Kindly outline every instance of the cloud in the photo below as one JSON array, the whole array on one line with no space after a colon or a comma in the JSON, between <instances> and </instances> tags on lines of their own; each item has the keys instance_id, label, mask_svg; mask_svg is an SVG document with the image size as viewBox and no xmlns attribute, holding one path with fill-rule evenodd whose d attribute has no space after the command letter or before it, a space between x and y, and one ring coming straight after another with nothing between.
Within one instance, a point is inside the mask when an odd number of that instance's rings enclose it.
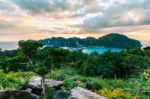
<instances>
[{"instance_id":1,"label":"cloud","mask_svg":"<svg viewBox=\"0 0 150 99\"><path fill-rule=\"evenodd\" d=\"M12 22L1 20L0 21L0 29L8 28L9 27L13 27L14 26Z\"/></svg>"},{"instance_id":2,"label":"cloud","mask_svg":"<svg viewBox=\"0 0 150 99\"><path fill-rule=\"evenodd\" d=\"M22 9L25 10L30 13L34 15L34 14L45 13L50 13L62 11L63 13L63 11L68 10L74 9L74 7L75 5L78 6L76 5L78 4L71 4L70 0L12 0L14 3ZM73 0L76 1L78 0Z\"/></svg>"},{"instance_id":3,"label":"cloud","mask_svg":"<svg viewBox=\"0 0 150 99\"><path fill-rule=\"evenodd\" d=\"M53 5L56 7L57 10L57 8L64 9L67 7L67 0L52 0Z\"/></svg>"},{"instance_id":4,"label":"cloud","mask_svg":"<svg viewBox=\"0 0 150 99\"><path fill-rule=\"evenodd\" d=\"M107 26L109 21L108 22L109 18L108 17L103 15L98 15L100 16L94 16L96 17L89 18L85 20L84 20L83 24L83 28L86 30L91 32L98 29L99 28L103 28ZM98 20L99 20L99 21L98 22Z\"/></svg>"},{"instance_id":5,"label":"cloud","mask_svg":"<svg viewBox=\"0 0 150 99\"><path fill-rule=\"evenodd\" d=\"M49 0L13 0L14 3L18 5L21 9L26 10L34 14L44 12L49 10L50 9L49 4Z\"/></svg>"},{"instance_id":6,"label":"cloud","mask_svg":"<svg viewBox=\"0 0 150 99\"><path fill-rule=\"evenodd\" d=\"M130 0L131 1L125 0L123 1L125 2L120 2L118 1L116 5L115 3L117 2L112 3L112 5L110 5L104 10L102 12L103 15L98 15L86 18L85 19L83 22L83 24L81 25L85 30L90 32L93 31L97 31L97 29L112 27L125 26L143 25L149 25L150 23L150 17L149 19L150 11L150 6L147 5L150 4L150 0L138 0L134 1Z\"/></svg>"},{"instance_id":7,"label":"cloud","mask_svg":"<svg viewBox=\"0 0 150 99\"><path fill-rule=\"evenodd\" d=\"M55 19L60 20L64 18L69 18L76 19L80 18L83 22L80 21L80 26L87 31L95 31L98 29L112 27L123 26L142 25L150 24L150 18L148 17L150 12L150 5L149 7L150 0L135 0L137 1L129 0L121 0L123 1L117 0L93 0L95 1L87 0L72 0L74 1L68 0L12 0L12 2L18 6L22 11L23 12L28 12L33 15L39 14L40 16L44 13L46 13L51 17ZM3 3L2 7L4 8L2 9L7 8L6 4L4 5Z\"/></svg>"},{"instance_id":8,"label":"cloud","mask_svg":"<svg viewBox=\"0 0 150 99\"><path fill-rule=\"evenodd\" d=\"M21 9L26 11L29 12L29 13L34 15L35 14L44 13L48 13L50 14L59 12L63 12L67 11L70 12L70 16L74 17L78 17L83 16L89 13L93 13L97 12L103 8L98 5L99 2L95 2L98 0L93 1L89 0L12 0L13 3L17 5Z\"/></svg>"},{"instance_id":9,"label":"cloud","mask_svg":"<svg viewBox=\"0 0 150 99\"><path fill-rule=\"evenodd\" d=\"M54 36L57 34L63 36L65 34L72 36L85 36L85 34L89 36L93 36L98 37L98 35L107 34L105 33L114 32L127 33L127 32L131 33L140 32L138 35L142 33L148 33L150 30L149 31L150 23L150 8L149 3L150 5L150 0L0 0L0 31L3 35L7 34L13 35L13 34L20 39L20 35L26 35L22 38L27 38L32 35L33 36L38 34L39 32L40 36L41 36L45 34L50 34ZM146 30L140 27L142 26L149 26ZM138 28L133 28L133 27L137 27ZM0 37L1 39L1 34ZM39 38L41 37L36 37Z\"/></svg>"},{"instance_id":10,"label":"cloud","mask_svg":"<svg viewBox=\"0 0 150 99\"><path fill-rule=\"evenodd\" d=\"M13 8L14 8L12 4L11 6L12 3L4 1L0 1L0 13L4 13L5 11L5 13L10 12L14 10Z\"/></svg>"}]
</instances>

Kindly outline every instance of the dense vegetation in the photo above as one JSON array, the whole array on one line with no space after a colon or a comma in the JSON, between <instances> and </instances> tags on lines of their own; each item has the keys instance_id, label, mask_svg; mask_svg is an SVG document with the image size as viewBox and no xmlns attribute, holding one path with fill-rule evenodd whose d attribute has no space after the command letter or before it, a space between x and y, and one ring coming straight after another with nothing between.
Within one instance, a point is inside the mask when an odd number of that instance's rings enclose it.
<instances>
[{"instance_id":1,"label":"dense vegetation","mask_svg":"<svg viewBox=\"0 0 150 99\"><path fill-rule=\"evenodd\" d=\"M84 39L82 39L75 37L66 39L61 37L53 37L48 39L40 40L41 43L45 45L58 46L76 47L82 46L86 47L84 46L93 46L108 47L124 48L126 49L127 48L139 48L141 47L141 43L139 41L132 39L129 38L125 36L120 34L112 33L113 34L109 34L105 36L101 37L97 39L92 37L88 37Z\"/></svg>"},{"instance_id":2,"label":"dense vegetation","mask_svg":"<svg viewBox=\"0 0 150 99\"><path fill-rule=\"evenodd\" d=\"M23 41L19 42L19 47L17 50L7 51L0 51L0 89L18 89L23 86L26 86L27 83L32 76L37 75L41 76L43 78L42 83L44 89L42 94L45 98L47 92L46 88L44 84L45 78L53 78L59 80L63 80L65 84L61 87L62 91L68 91L76 86L80 86L93 91L110 99L149 99L150 87L150 48L148 47L142 50L138 48L136 49L131 49L127 51L123 51L118 53L111 52L109 51L104 53L100 55L95 52L90 54L86 54L79 50L79 51L70 52L70 51L59 48L51 47L44 47L37 41L27 40L29 41Z\"/></svg>"}]
</instances>

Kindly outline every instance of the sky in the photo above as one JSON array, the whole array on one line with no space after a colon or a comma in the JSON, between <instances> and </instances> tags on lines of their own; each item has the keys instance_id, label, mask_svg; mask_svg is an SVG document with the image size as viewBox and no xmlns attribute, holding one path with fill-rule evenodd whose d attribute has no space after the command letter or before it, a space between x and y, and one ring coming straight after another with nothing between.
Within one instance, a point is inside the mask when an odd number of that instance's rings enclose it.
<instances>
[{"instance_id":1,"label":"sky","mask_svg":"<svg viewBox=\"0 0 150 99\"><path fill-rule=\"evenodd\" d=\"M150 41L150 0L0 0L0 42L12 42L22 40L33 39L37 40L52 37L56 37L61 36L66 38L71 37L79 37L84 38L90 36L98 38L109 33L118 33L126 35L130 37L141 41L148 44L150 44L146 42Z\"/></svg>"}]
</instances>

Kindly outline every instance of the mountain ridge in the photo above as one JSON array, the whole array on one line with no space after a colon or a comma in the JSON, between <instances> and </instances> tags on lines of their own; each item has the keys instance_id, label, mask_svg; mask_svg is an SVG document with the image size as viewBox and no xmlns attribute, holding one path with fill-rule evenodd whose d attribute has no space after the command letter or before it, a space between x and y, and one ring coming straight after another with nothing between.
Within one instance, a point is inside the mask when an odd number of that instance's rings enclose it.
<instances>
[{"instance_id":1,"label":"mountain ridge","mask_svg":"<svg viewBox=\"0 0 150 99\"><path fill-rule=\"evenodd\" d=\"M66 38L68 39L61 37L54 37L46 39L40 40L40 42L44 45L56 46L61 47L77 47L82 46L87 47L92 46L107 47L123 48L138 48L142 47L142 45L140 41L133 39L130 38L124 35L116 33L110 33L110 34L100 37L97 39L93 37L81 38L83 39L76 37Z\"/></svg>"}]
</instances>

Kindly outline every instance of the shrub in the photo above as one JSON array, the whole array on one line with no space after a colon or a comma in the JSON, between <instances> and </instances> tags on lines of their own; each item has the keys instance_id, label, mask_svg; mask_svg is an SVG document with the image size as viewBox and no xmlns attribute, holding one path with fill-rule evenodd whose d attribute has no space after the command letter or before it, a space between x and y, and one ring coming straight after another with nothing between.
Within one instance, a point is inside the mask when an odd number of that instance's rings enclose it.
<instances>
[{"instance_id":1,"label":"shrub","mask_svg":"<svg viewBox=\"0 0 150 99\"><path fill-rule=\"evenodd\" d=\"M73 79L68 77L68 79L67 77L64 81L64 85L63 83L64 87L62 87L63 89L61 90L70 90L76 86L77 86L75 82L74 83Z\"/></svg>"},{"instance_id":2,"label":"shrub","mask_svg":"<svg viewBox=\"0 0 150 99\"><path fill-rule=\"evenodd\" d=\"M136 97L135 97L129 93L128 93L124 91L122 90L124 89L118 88L112 90L106 89L108 88L104 88L96 92L99 93L97 94L104 96L109 99L136 99Z\"/></svg>"},{"instance_id":3,"label":"shrub","mask_svg":"<svg viewBox=\"0 0 150 99\"><path fill-rule=\"evenodd\" d=\"M50 73L45 77L50 78L61 80L63 80L68 77L76 76L77 74L75 70L68 68L59 68L61 69L56 69Z\"/></svg>"},{"instance_id":4,"label":"shrub","mask_svg":"<svg viewBox=\"0 0 150 99\"><path fill-rule=\"evenodd\" d=\"M18 89L22 87L22 86L26 86L27 83L31 77L32 76L35 74L28 72L21 72L17 73L13 72L5 73L1 70L0 71L0 90L9 90L7 89L11 90L14 89Z\"/></svg>"},{"instance_id":5,"label":"shrub","mask_svg":"<svg viewBox=\"0 0 150 99\"><path fill-rule=\"evenodd\" d=\"M46 86L46 90L45 88L46 94L46 99L52 99L53 94L55 90L54 88Z\"/></svg>"},{"instance_id":6,"label":"shrub","mask_svg":"<svg viewBox=\"0 0 150 99\"><path fill-rule=\"evenodd\" d=\"M150 96L146 94L148 92L149 94L150 88L150 70L146 70L138 76L130 78L128 81L128 84L133 87L131 88L133 89L130 88L128 91L132 93L138 97L138 98L145 99L143 98L148 97L148 99L150 98Z\"/></svg>"}]
</instances>

